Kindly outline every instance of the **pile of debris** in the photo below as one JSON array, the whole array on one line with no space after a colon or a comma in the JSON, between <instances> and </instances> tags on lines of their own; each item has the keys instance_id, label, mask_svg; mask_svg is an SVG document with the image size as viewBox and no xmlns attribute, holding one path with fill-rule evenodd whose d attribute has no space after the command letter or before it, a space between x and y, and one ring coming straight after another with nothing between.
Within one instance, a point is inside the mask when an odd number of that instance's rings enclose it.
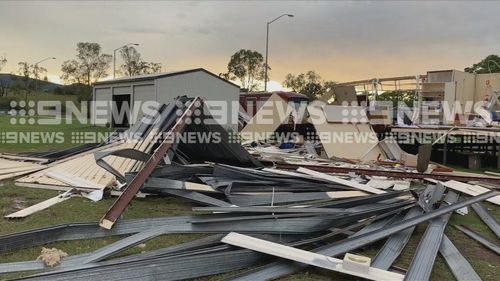
<instances>
[{"instance_id":1,"label":"pile of debris","mask_svg":"<svg viewBox=\"0 0 500 281\"><path fill-rule=\"evenodd\" d=\"M274 146L247 145L248 150L263 161L257 160L237 142L233 142L224 128L214 122L187 122L192 116L201 116L204 120L212 118L203 109L203 99L179 98L175 103L163 106L156 115L148 116L130 130L135 137L120 138L78 154L46 164L38 164L36 172L15 180L18 185L65 190L56 202L45 203L46 207L76 195L83 195L97 200L95 192L104 197L106 189L119 197L99 222L60 225L0 236L0 252L4 253L55 242L125 235L129 236L90 253L69 256L61 255L53 268L38 260L0 264L0 273L35 271L39 273L25 280L184 280L254 268L229 276L225 280L270 280L296 273L310 265L369 280L429 280L438 252L443 256L457 280L481 280L475 270L444 233L452 213L471 206L490 229L499 237L500 226L480 202L485 200L500 206L500 193L495 190L500 178L490 176L487 188L483 178L439 173L419 173L414 169L321 159L314 154L316 145L282 151ZM175 196L194 202L194 215L128 220L120 220L128 206L139 193L149 196ZM191 242L133 255L119 256L126 250L162 235L173 234L201 233L209 235ZM394 267L393 263L406 246L416 226L428 222L427 229L420 241L410 266L406 269ZM178 134L209 132L218 133L218 142L194 143L178 138ZM500 253L498 245L464 226L455 226L493 252ZM385 238L384 243L373 258L357 255L356 251ZM402 155L401 151L385 147L394 154ZM271 154L274 164L266 167ZM476 184L465 183L475 180Z\"/></svg>"}]
</instances>

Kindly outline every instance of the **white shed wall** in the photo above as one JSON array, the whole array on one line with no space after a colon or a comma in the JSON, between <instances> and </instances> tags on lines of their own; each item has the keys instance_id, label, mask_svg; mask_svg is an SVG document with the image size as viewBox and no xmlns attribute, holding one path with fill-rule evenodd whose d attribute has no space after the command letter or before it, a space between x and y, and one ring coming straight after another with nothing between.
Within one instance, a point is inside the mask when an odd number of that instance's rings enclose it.
<instances>
[{"instance_id":1,"label":"white shed wall","mask_svg":"<svg viewBox=\"0 0 500 281\"><path fill-rule=\"evenodd\" d=\"M158 100L161 103L171 103L176 97L185 95L190 97L201 96L209 103L212 101L224 101L228 103L228 113L231 114L235 110L237 114L238 107L233 111L232 104L238 105L239 99L239 88L231 85L202 71L183 74L156 79L156 88ZM221 122L223 126L228 127L237 128L237 115L232 118L228 117L226 122ZM220 109L211 110L212 115L220 115Z\"/></svg>"},{"instance_id":2,"label":"white shed wall","mask_svg":"<svg viewBox=\"0 0 500 281\"><path fill-rule=\"evenodd\" d=\"M132 105L132 112L139 112L136 120L131 119L131 124L135 124L135 121L139 120L143 117L145 112L142 110L144 109L143 104L150 101L156 101L156 97L155 84L139 85L133 85L133 95L131 99Z\"/></svg>"},{"instance_id":3,"label":"white shed wall","mask_svg":"<svg viewBox=\"0 0 500 281\"><path fill-rule=\"evenodd\" d=\"M237 130L237 125L239 105L239 87L232 85L209 74L203 71L195 71L157 78L153 80L141 81L126 81L122 82L118 81L108 84L95 86L94 91L94 100L99 101L106 101L111 103L112 99L112 94L131 94L132 111L135 111L134 106L137 102L156 101L160 103L171 103L176 97L185 95L191 97L199 96L204 98L209 105L211 101L221 102L220 101L228 102L228 114L233 114L234 117L228 116L225 121L220 123L225 127ZM111 124L111 105L106 122L98 122L94 125L104 126L107 123ZM221 107L210 110L213 115L221 115ZM131 119L129 123L133 124L135 120ZM143 113L141 109L140 119ZM236 105L233 109L232 105Z\"/></svg>"},{"instance_id":4,"label":"white shed wall","mask_svg":"<svg viewBox=\"0 0 500 281\"><path fill-rule=\"evenodd\" d=\"M110 125L111 119L111 109L110 102L112 99L112 87L107 87L105 88L94 88L94 95L93 99L96 103L93 105L91 114L92 118L91 119L93 124L97 126L105 126L108 122Z\"/></svg>"}]
</instances>

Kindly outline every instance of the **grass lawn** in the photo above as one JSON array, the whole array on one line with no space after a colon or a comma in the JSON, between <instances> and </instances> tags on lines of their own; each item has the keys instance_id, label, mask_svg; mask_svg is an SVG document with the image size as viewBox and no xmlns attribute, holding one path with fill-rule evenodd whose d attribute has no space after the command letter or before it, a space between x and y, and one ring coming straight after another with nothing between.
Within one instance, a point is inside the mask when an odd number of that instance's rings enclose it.
<instances>
[{"instance_id":1,"label":"grass lawn","mask_svg":"<svg viewBox=\"0 0 500 281\"><path fill-rule=\"evenodd\" d=\"M5 234L65 223L98 221L112 204L115 198L110 198L95 202L80 198L72 198L50 208L23 219L17 220L0 219L0 234ZM499 241L495 236L470 208L469 214L465 216L454 214L446 230L447 234L461 252L473 266L482 279L486 281L498 280L498 274L500 270L500 257L463 234L450 225L455 224L464 224L476 230L493 241ZM124 219L170 216L191 214L192 203L177 198L165 197L152 197L143 199L137 197L124 214ZM15 186L12 181L0 183L0 208L3 216L59 194L53 191L20 187ZM45 246L58 248L72 255L93 251L121 239L118 237L53 243ZM124 255L152 250L189 241L203 237L203 235L164 235L148 242L144 248L135 247L119 255ZM92 127L88 125L72 125L47 128L40 126L11 126L6 116L0 116L0 128L4 130L8 129L22 131L37 130L60 130L69 133L75 130L104 131L109 129ZM346 276L310 267L306 270L283 279L284 280L357 280ZM425 232L426 224L418 226L412 238L395 265L406 269L411 261L421 236ZM24 145L1 145L0 150L4 152L16 152L56 150L72 146L71 141L60 144ZM29 260L35 260L40 253L41 247L37 247L0 255L0 263ZM455 280L442 258L439 255L432 274L432 280ZM381 241L356 253L373 257L385 241ZM498 219L500 215L500 208L489 203L483 203ZM0 279L5 279L29 275L28 273L3 275ZM202 280L219 280L220 276L199 279Z\"/></svg>"},{"instance_id":2,"label":"grass lawn","mask_svg":"<svg viewBox=\"0 0 500 281\"><path fill-rule=\"evenodd\" d=\"M85 124L81 123L76 120L70 124L66 124L66 119L61 119L62 124L51 125L40 125L39 122L44 121L49 121L54 120L47 117L33 117L35 124L26 123L22 125L18 124L20 119L14 118L17 124L11 124L12 116L8 115L0 115L0 134L5 135L0 145L0 153L44 152L57 151L83 144L83 143L74 142L72 135L78 132L86 134L84 141L93 142L93 132L105 134L114 130L103 127L95 127L89 123Z\"/></svg>"}]
</instances>

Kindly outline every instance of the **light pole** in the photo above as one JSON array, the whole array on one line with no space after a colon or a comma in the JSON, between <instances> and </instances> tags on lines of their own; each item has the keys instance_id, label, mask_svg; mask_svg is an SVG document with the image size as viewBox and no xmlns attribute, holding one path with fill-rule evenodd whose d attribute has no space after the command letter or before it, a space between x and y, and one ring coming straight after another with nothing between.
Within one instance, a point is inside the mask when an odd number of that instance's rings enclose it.
<instances>
[{"instance_id":1,"label":"light pole","mask_svg":"<svg viewBox=\"0 0 500 281\"><path fill-rule=\"evenodd\" d=\"M295 17L294 16L293 14L283 14L278 17L268 22L267 21L266 38L266 48L265 67L265 80L264 91L267 92L268 73L268 61L269 37L269 27L272 23L285 16L291 17Z\"/></svg>"},{"instance_id":2,"label":"light pole","mask_svg":"<svg viewBox=\"0 0 500 281\"><path fill-rule=\"evenodd\" d=\"M35 93L37 93L38 89L38 65L43 62L47 60L54 60L57 58L53 57L48 57L34 64L35 78Z\"/></svg>"},{"instance_id":3,"label":"light pole","mask_svg":"<svg viewBox=\"0 0 500 281\"><path fill-rule=\"evenodd\" d=\"M127 44L122 46L118 48L114 49L113 54L113 79L117 78L116 77L116 51L129 46L131 45L138 46L140 45L137 43L129 43Z\"/></svg>"}]
</instances>

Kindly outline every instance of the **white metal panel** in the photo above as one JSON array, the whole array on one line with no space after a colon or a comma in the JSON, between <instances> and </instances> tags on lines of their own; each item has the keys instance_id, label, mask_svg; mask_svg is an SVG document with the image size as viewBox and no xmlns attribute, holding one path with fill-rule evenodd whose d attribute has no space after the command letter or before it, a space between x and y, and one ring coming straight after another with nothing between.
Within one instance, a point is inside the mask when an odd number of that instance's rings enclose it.
<instances>
[{"instance_id":1,"label":"white metal panel","mask_svg":"<svg viewBox=\"0 0 500 281\"><path fill-rule=\"evenodd\" d=\"M460 102L460 106L461 105L463 109L467 101L474 101L475 81L475 74L466 73L461 71L454 71L454 79L456 83L456 101Z\"/></svg>"},{"instance_id":2,"label":"white metal panel","mask_svg":"<svg viewBox=\"0 0 500 281\"><path fill-rule=\"evenodd\" d=\"M132 90L131 85L127 85L125 86L113 87L113 95L125 95L127 94L131 95L132 94Z\"/></svg>"},{"instance_id":3,"label":"white metal panel","mask_svg":"<svg viewBox=\"0 0 500 281\"><path fill-rule=\"evenodd\" d=\"M213 104L222 102L226 103L229 117L225 120L221 120L221 125L235 129L237 128L237 110L239 107L239 88L221 80L203 71L196 71L198 72L193 72L160 78L158 78L156 82L157 92L157 98L160 103L171 103L176 97L185 95L190 97L199 96L204 98L208 104ZM219 109L211 108L212 115L220 115ZM231 112L236 112L235 116L231 117ZM232 105L238 106L234 111Z\"/></svg>"},{"instance_id":4,"label":"white metal panel","mask_svg":"<svg viewBox=\"0 0 500 281\"><path fill-rule=\"evenodd\" d=\"M142 85L133 85L133 95L131 100L132 106L132 112L138 112L136 119L132 118L130 121L130 124L134 124L136 120L140 120L145 114L144 109L145 108L144 103L152 101L156 102L156 93L154 84L146 84Z\"/></svg>"},{"instance_id":5,"label":"white metal panel","mask_svg":"<svg viewBox=\"0 0 500 281\"><path fill-rule=\"evenodd\" d=\"M133 86L134 100L139 101L155 101L156 99L155 89L154 84L149 84L147 85L135 85Z\"/></svg>"},{"instance_id":6,"label":"white metal panel","mask_svg":"<svg viewBox=\"0 0 500 281\"><path fill-rule=\"evenodd\" d=\"M500 91L500 73L494 73L490 74L476 74L475 93L475 100L476 102L485 100L485 96L491 97L494 91ZM496 106L495 110L500 110L500 106Z\"/></svg>"},{"instance_id":7,"label":"white metal panel","mask_svg":"<svg viewBox=\"0 0 500 281\"><path fill-rule=\"evenodd\" d=\"M450 71L431 71L427 73L427 81L428 83L445 82L452 82L453 80L453 70L448 70Z\"/></svg>"},{"instance_id":8,"label":"white metal panel","mask_svg":"<svg viewBox=\"0 0 500 281\"><path fill-rule=\"evenodd\" d=\"M105 126L106 124L111 122L111 105L112 95L111 88L107 87L108 88L94 88L94 99L95 103L92 109L92 121L94 125L101 126Z\"/></svg>"}]
</instances>

